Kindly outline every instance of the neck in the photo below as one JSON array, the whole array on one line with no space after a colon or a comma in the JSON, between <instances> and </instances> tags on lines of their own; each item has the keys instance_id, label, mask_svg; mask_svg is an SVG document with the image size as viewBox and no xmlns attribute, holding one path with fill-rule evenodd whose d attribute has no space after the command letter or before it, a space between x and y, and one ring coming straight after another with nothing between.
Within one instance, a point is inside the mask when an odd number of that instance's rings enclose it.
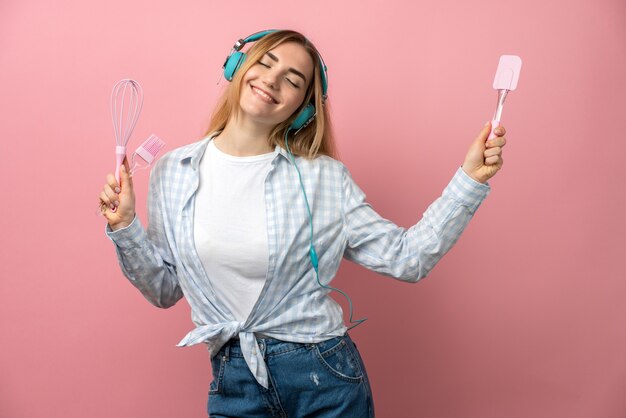
<instances>
[{"instance_id":1,"label":"neck","mask_svg":"<svg viewBox=\"0 0 626 418\"><path fill-rule=\"evenodd\" d=\"M244 121L231 117L223 130L214 140L217 147L223 152L235 156L242 156L240 157L259 155L272 152L275 148L269 144L269 137L272 127Z\"/></svg>"}]
</instances>

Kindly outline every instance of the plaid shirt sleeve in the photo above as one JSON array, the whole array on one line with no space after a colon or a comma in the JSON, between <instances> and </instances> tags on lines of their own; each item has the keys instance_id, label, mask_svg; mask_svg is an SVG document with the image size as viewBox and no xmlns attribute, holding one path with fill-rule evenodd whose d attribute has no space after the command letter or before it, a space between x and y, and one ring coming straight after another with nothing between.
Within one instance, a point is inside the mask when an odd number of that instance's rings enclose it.
<instances>
[{"instance_id":1,"label":"plaid shirt sleeve","mask_svg":"<svg viewBox=\"0 0 626 418\"><path fill-rule=\"evenodd\" d=\"M149 225L147 233L136 215L131 224L127 227L114 231L106 224L106 235L114 242L119 263L123 273L135 287L137 287L148 301L157 307L166 308L173 306L183 295L177 279L176 268L170 248L166 238L166 233L161 212L161 200L158 193L159 161L151 173L150 178L149 192L147 200Z\"/></svg>"},{"instance_id":2,"label":"plaid shirt sleeve","mask_svg":"<svg viewBox=\"0 0 626 418\"><path fill-rule=\"evenodd\" d=\"M343 206L345 227L348 243L344 257L369 269L404 281L415 282L427 276L430 271L457 241L473 215L490 191L490 186L475 181L459 168L441 196L429 206L418 223L407 230L378 215L366 201L364 192L355 184L346 169L344 177L344 199Z\"/></svg>"}]
</instances>

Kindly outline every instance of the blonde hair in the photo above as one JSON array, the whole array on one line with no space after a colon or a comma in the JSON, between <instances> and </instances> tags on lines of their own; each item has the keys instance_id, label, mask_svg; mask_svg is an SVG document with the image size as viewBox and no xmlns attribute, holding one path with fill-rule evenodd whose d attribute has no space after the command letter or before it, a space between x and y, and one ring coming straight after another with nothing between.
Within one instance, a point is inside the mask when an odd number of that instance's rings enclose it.
<instances>
[{"instance_id":1,"label":"blonde hair","mask_svg":"<svg viewBox=\"0 0 626 418\"><path fill-rule=\"evenodd\" d=\"M309 84L303 103L288 119L276 125L271 132L268 140L271 147L278 145L285 148L284 140L285 134L296 117L309 103L313 103L317 113L313 121L296 135L289 138L289 147L293 154L309 159L313 159L320 155L336 156L336 152L328 105L328 101L324 104L319 53L313 44L300 33L290 30L281 30L266 35L255 43L246 53L247 58L235 74L230 84L218 102L212 114L208 129L204 135L223 130L231 117L239 112L239 102L242 85L242 80L248 69L257 63L268 51L285 42L294 42L303 46L311 56L314 64L314 73L313 82Z\"/></svg>"}]
</instances>

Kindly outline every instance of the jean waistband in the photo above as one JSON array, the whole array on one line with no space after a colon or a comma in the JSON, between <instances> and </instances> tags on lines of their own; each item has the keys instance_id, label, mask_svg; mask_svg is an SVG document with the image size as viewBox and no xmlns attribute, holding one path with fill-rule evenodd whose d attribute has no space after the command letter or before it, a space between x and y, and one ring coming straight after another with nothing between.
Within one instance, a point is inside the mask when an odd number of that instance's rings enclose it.
<instances>
[{"instance_id":1,"label":"jean waistband","mask_svg":"<svg viewBox=\"0 0 626 418\"><path fill-rule=\"evenodd\" d=\"M347 333L342 336L332 337L319 343L309 343L291 342L268 337L260 336L256 338L259 347L266 356L277 355L304 348L314 348L316 345L321 346L322 352L326 347L331 347L344 341L353 344ZM223 355L227 352L227 356L239 357L243 357L239 338L232 338L219 350L219 354Z\"/></svg>"}]
</instances>

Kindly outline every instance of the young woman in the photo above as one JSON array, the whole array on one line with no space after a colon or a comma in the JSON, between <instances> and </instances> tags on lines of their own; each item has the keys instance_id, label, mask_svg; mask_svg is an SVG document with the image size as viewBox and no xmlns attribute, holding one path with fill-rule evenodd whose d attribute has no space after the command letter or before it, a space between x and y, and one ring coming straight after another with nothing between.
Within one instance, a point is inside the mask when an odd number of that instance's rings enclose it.
<instances>
[{"instance_id":1,"label":"young woman","mask_svg":"<svg viewBox=\"0 0 626 418\"><path fill-rule=\"evenodd\" d=\"M365 196L340 162L332 158L334 147L326 101L327 89L326 68L316 48L302 35L293 31L266 31L239 41L225 64L225 77L232 81L214 113L205 139L169 152L158 161L150 176L147 232L136 215L132 179L123 168L119 185L111 173L99 198L108 223L107 234L115 244L122 271L153 305L167 309L184 296L189 302L196 327L178 345L208 344L214 375L209 391L208 410L210 417L366 417L375 416L369 381L360 354L347 332L340 306L329 296L329 285L344 257L377 272L414 283L425 276L456 241L490 189L485 183L502 167L503 127L497 128L494 140L486 141L491 126L486 125L470 147L463 164L444 191L415 226L405 230L380 217L365 201ZM255 41L246 56L239 51L244 44Z\"/></svg>"}]
</instances>

